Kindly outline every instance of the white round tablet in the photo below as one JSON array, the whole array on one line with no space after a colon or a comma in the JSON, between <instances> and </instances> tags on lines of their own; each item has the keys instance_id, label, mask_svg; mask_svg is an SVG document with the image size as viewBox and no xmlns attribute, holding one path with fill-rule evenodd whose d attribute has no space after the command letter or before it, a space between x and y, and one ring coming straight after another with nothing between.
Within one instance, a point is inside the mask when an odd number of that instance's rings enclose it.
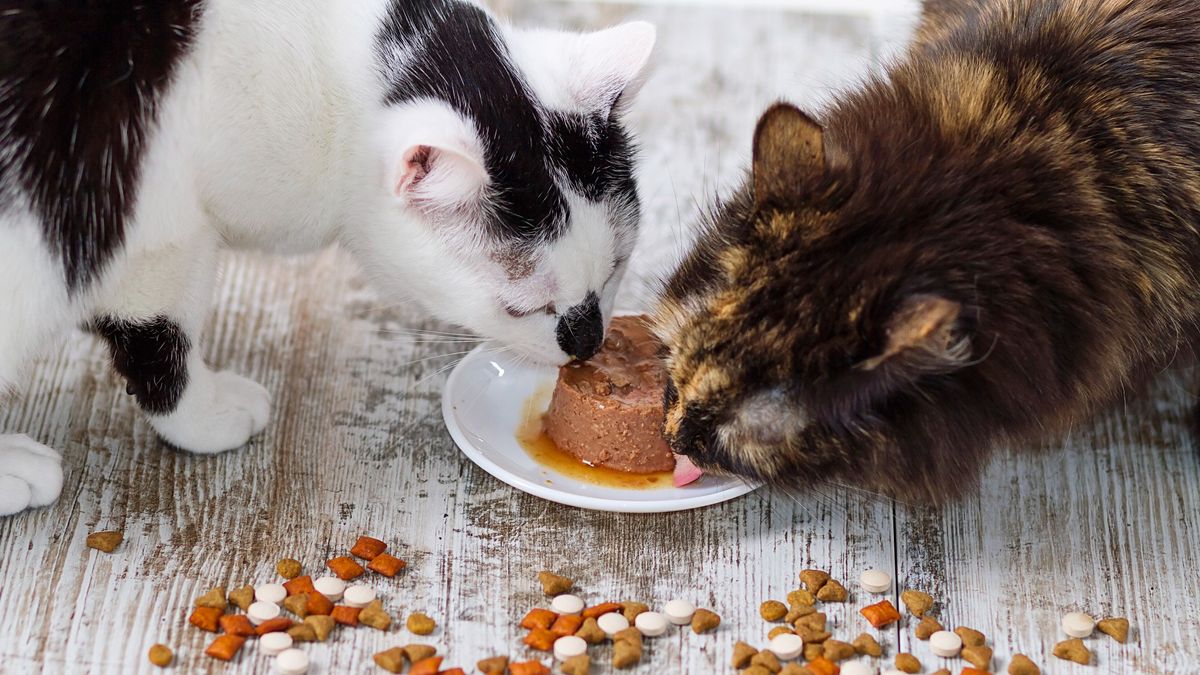
<instances>
[{"instance_id":1,"label":"white round tablet","mask_svg":"<svg viewBox=\"0 0 1200 675\"><path fill-rule=\"evenodd\" d=\"M279 617L282 611L279 605L272 602L258 601L251 604L247 609L246 615L253 625L259 625L266 621Z\"/></svg>"},{"instance_id":2,"label":"white round tablet","mask_svg":"<svg viewBox=\"0 0 1200 675\"><path fill-rule=\"evenodd\" d=\"M851 661L842 663L840 670L840 675L875 675L877 671L866 664L859 661Z\"/></svg>"},{"instance_id":3,"label":"white round tablet","mask_svg":"<svg viewBox=\"0 0 1200 675\"><path fill-rule=\"evenodd\" d=\"M289 648L293 645L293 639L287 632L272 632L263 635L258 640L259 650L264 654L268 656L274 656Z\"/></svg>"},{"instance_id":4,"label":"white round tablet","mask_svg":"<svg viewBox=\"0 0 1200 675\"><path fill-rule=\"evenodd\" d=\"M657 612L647 611L637 615L635 618L635 626L644 636L653 637L657 637L663 635L666 631L668 627L668 621L663 615Z\"/></svg>"},{"instance_id":5,"label":"white round tablet","mask_svg":"<svg viewBox=\"0 0 1200 675\"><path fill-rule=\"evenodd\" d=\"M602 615L597 619L597 623L600 629L602 630L610 637L623 630L629 628L630 624L628 620L620 613L613 612Z\"/></svg>"},{"instance_id":6,"label":"white round tablet","mask_svg":"<svg viewBox=\"0 0 1200 675\"><path fill-rule=\"evenodd\" d=\"M960 653L962 646L962 641L959 635L953 632L942 630L932 634L929 639L930 650L937 656L945 658L951 658L956 656Z\"/></svg>"},{"instance_id":7,"label":"white round tablet","mask_svg":"<svg viewBox=\"0 0 1200 675\"><path fill-rule=\"evenodd\" d=\"M582 638L575 636L565 636L557 639L553 644L554 654L557 659L564 661L573 657L585 654L587 651L587 644Z\"/></svg>"},{"instance_id":8,"label":"white round tablet","mask_svg":"<svg viewBox=\"0 0 1200 675\"><path fill-rule=\"evenodd\" d=\"M672 624L679 625L687 625L696 611L694 605L686 601L680 600L672 600L666 604L664 609L666 617Z\"/></svg>"},{"instance_id":9,"label":"white round tablet","mask_svg":"<svg viewBox=\"0 0 1200 675\"><path fill-rule=\"evenodd\" d=\"M906 675L904 672L897 669L889 669L882 672L881 675Z\"/></svg>"},{"instance_id":10,"label":"white round tablet","mask_svg":"<svg viewBox=\"0 0 1200 675\"><path fill-rule=\"evenodd\" d=\"M892 580L890 575L884 571L876 569L870 569L863 572L860 576L859 582L861 587L866 591L870 593L877 594L886 592L890 589Z\"/></svg>"},{"instance_id":11,"label":"white round tablet","mask_svg":"<svg viewBox=\"0 0 1200 675\"><path fill-rule=\"evenodd\" d=\"M554 597L551 603L551 609L555 612L561 615L574 615L579 614L583 611L585 604L581 598L575 595L567 594L563 594Z\"/></svg>"},{"instance_id":12,"label":"white round tablet","mask_svg":"<svg viewBox=\"0 0 1200 675\"><path fill-rule=\"evenodd\" d=\"M326 576L318 579L314 582L314 588L330 600L336 602L341 599L346 588L346 583L339 578Z\"/></svg>"},{"instance_id":13,"label":"white round tablet","mask_svg":"<svg viewBox=\"0 0 1200 675\"><path fill-rule=\"evenodd\" d=\"M798 658L803 652L803 639L799 636L794 634L784 633L772 638L768 644L767 649L773 653L779 658L786 661Z\"/></svg>"},{"instance_id":14,"label":"white round tablet","mask_svg":"<svg viewBox=\"0 0 1200 675\"><path fill-rule=\"evenodd\" d=\"M255 590L255 599L262 602L281 603L287 596L287 591L284 585L273 583L259 585Z\"/></svg>"},{"instance_id":15,"label":"white round tablet","mask_svg":"<svg viewBox=\"0 0 1200 675\"><path fill-rule=\"evenodd\" d=\"M1063 616L1061 622L1063 631L1069 636L1073 638L1086 638L1092 635L1095 627L1095 620L1089 615L1082 612L1072 612Z\"/></svg>"},{"instance_id":16,"label":"white round tablet","mask_svg":"<svg viewBox=\"0 0 1200 675\"><path fill-rule=\"evenodd\" d=\"M276 657L275 664L276 670L283 675L302 675L307 672L309 665L309 657L305 652L294 648L289 648L282 652Z\"/></svg>"},{"instance_id":17,"label":"white round tablet","mask_svg":"<svg viewBox=\"0 0 1200 675\"><path fill-rule=\"evenodd\" d=\"M343 604L352 607L359 608L364 607L371 602L376 599L376 594L373 588L360 584L347 587L343 594Z\"/></svg>"}]
</instances>

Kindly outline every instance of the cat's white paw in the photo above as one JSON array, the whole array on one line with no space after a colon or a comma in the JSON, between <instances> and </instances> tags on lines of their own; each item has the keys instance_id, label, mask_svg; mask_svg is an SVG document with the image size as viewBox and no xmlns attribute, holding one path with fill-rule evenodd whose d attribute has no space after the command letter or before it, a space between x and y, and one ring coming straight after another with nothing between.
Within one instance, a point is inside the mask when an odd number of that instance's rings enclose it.
<instances>
[{"instance_id":1,"label":"cat's white paw","mask_svg":"<svg viewBox=\"0 0 1200 675\"><path fill-rule=\"evenodd\" d=\"M48 505L57 499L61 491L64 479L61 455L54 450L34 441L26 435L0 435L0 516L10 515L32 508Z\"/></svg>"},{"instance_id":2,"label":"cat's white paw","mask_svg":"<svg viewBox=\"0 0 1200 675\"><path fill-rule=\"evenodd\" d=\"M196 453L212 454L240 448L265 428L269 420L271 404L270 396L266 389L254 381L230 372L215 373L205 370L190 373L190 381L174 412L164 416L151 416L151 424L166 441L179 448Z\"/></svg>"}]
</instances>

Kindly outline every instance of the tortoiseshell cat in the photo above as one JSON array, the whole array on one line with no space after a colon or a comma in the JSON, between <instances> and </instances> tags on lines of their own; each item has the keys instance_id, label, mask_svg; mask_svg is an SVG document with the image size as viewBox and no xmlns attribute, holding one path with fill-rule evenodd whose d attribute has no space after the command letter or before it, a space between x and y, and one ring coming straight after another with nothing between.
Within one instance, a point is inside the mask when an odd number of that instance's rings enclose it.
<instances>
[{"instance_id":1,"label":"tortoiseshell cat","mask_svg":"<svg viewBox=\"0 0 1200 675\"><path fill-rule=\"evenodd\" d=\"M886 75L845 96L817 121L785 103L766 112L756 133L752 180L720 208L694 251L669 283L658 316L658 330L669 347L668 436L675 449L701 466L794 486L829 477L909 500L941 500L969 488L994 446L1032 443L1060 433L1168 364L1194 338L1200 311L1200 15L1193 0L981 0L931 4L914 46Z\"/></svg>"}]
</instances>

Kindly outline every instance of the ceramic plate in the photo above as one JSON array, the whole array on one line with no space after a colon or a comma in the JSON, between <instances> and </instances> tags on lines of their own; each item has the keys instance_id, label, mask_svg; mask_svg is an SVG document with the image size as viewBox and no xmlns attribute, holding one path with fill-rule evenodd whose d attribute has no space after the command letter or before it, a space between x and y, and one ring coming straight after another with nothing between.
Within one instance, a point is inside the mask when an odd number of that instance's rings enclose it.
<instances>
[{"instance_id":1,"label":"ceramic plate","mask_svg":"<svg viewBox=\"0 0 1200 675\"><path fill-rule=\"evenodd\" d=\"M453 369L443 394L443 414L448 430L459 447L473 462L500 480L520 490L554 502L594 510L635 513L673 512L697 508L737 498L754 490L757 486L734 478L705 476L689 486L636 489L602 486L567 476L537 462L518 441L518 431L528 416L527 401L545 406L558 373L554 368L523 365L486 343L475 349Z\"/></svg>"}]
</instances>

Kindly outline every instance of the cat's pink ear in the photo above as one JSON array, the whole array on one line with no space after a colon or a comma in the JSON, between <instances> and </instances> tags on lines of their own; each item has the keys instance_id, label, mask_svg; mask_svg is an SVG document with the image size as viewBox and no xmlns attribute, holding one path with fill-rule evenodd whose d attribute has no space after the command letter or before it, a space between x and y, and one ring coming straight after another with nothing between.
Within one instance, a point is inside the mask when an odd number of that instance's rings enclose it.
<instances>
[{"instance_id":1,"label":"cat's pink ear","mask_svg":"<svg viewBox=\"0 0 1200 675\"><path fill-rule=\"evenodd\" d=\"M873 370L891 361L902 359L906 365L923 372L947 372L965 365L971 357L971 340L962 332L960 320L963 309L960 303L935 295L920 294L906 299L887 322L886 339L882 353L859 364L861 370Z\"/></svg>"},{"instance_id":2,"label":"cat's pink ear","mask_svg":"<svg viewBox=\"0 0 1200 675\"><path fill-rule=\"evenodd\" d=\"M656 26L646 22L636 21L605 30L582 35L577 40L570 76L573 82L572 95L577 105L584 110L607 111L632 99L644 83L657 38Z\"/></svg>"},{"instance_id":3,"label":"cat's pink ear","mask_svg":"<svg viewBox=\"0 0 1200 675\"><path fill-rule=\"evenodd\" d=\"M468 149L460 147L456 148L448 144L419 144L406 145L398 159L391 179L394 195L410 206L427 211L450 211L479 202L485 194L488 178L482 159Z\"/></svg>"},{"instance_id":4,"label":"cat's pink ear","mask_svg":"<svg viewBox=\"0 0 1200 675\"><path fill-rule=\"evenodd\" d=\"M777 103L761 117L756 130L753 151L753 178L756 202L760 205L796 206L804 201L824 180L827 169L823 128L817 122L795 106L785 103Z\"/></svg>"}]
</instances>

